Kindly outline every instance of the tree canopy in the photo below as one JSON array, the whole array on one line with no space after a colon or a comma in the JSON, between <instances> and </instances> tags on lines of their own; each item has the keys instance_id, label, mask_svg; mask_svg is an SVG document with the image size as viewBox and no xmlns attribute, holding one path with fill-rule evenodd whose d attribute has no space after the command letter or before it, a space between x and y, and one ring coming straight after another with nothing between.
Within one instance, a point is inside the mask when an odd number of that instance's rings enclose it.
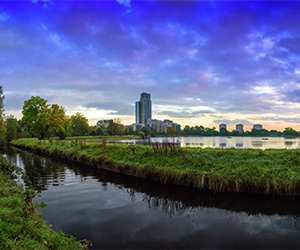
<instances>
[{"instance_id":1,"label":"tree canopy","mask_svg":"<svg viewBox=\"0 0 300 250\"><path fill-rule=\"evenodd\" d=\"M19 125L18 121L15 117L11 116L9 116L6 120L6 141L9 142L17 138L18 134L18 129Z\"/></svg>"},{"instance_id":2,"label":"tree canopy","mask_svg":"<svg viewBox=\"0 0 300 250\"><path fill-rule=\"evenodd\" d=\"M75 115L71 116L70 121L70 127L71 135L74 136L78 136L87 135L89 131L89 127L88 120L84 115L80 113L76 113Z\"/></svg>"},{"instance_id":3,"label":"tree canopy","mask_svg":"<svg viewBox=\"0 0 300 250\"><path fill-rule=\"evenodd\" d=\"M23 114L22 123L24 129L29 135L33 137L37 137L41 139L46 138L53 136L58 136L63 139L66 135L66 129L68 120L65 114L64 108L56 104L50 106L46 100L40 97L35 96L24 102L22 114Z\"/></svg>"},{"instance_id":4,"label":"tree canopy","mask_svg":"<svg viewBox=\"0 0 300 250\"><path fill-rule=\"evenodd\" d=\"M46 138L48 135L48 131L50 126L49 121L49 117L50 113L49 110L49 106L46 100L38 96L33 96L35 97L32 97L28 100L24 102L22 114L23 114L22 123L25 130L33 137L37 137L40 139Z\"/></svg>"}]
</instances>

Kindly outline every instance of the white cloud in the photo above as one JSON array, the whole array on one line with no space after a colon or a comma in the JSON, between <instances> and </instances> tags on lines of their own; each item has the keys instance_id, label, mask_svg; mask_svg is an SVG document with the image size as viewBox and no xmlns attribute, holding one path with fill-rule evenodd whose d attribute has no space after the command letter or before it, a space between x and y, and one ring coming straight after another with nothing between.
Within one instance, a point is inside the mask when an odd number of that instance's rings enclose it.
<instances>
[{"instance_id":1,"label":"white cloud","mask_svg":"<svg viewBox=\"0 0 300 250\"><path fill-rule=\"evenodd\" d=\"M255 60L258 60L267 56L271 51L274 48L275 44L276 41L272 38L270 37L266 37L259 33L253 33L249 35L249 42L247 46L245 46L246 51L253 56Z\"/></svg>"},{"instance_id":2,"label":"white cloud","mask_svg":"<svg viewBox=\"0 0 300 250\"><path fill-rule=\"evenodd\" d=\"M59 48L64 50L66 49L70 49L71 47L70 43L66 41L66 39L60 35L56 33L50 33L49 38L50 41Z\"/></svg>"},{"instance_id":3,"label":"white cloud","mask_svg":"<svg viewBox=\"0 0 300 250\"><path fill-rule=\"evenodd\" d=\"M259 94L276 94L277 92L275 88L271 86L267 85L260 85L262 86L257 86L253 87L253 92Z\"/></svg>"},{"instance_id":4,"label":"white cloud","mask_svg":"<svg viewBox=\"0 0 300 250\"><path fill-rule=\"evenodd\" d=\"M195 59L197 54L198 54L198 49L191 49L187 50L187 57L191 59Z\"/></svg>"},{"instance_id":5,"label":"white cloud","mask_svg":"<svg viewBox=\"0 0 300 250\"><path fill-rule=\"evenodd\" d=\"M131 0L116 0L118 3L128 8L132 7L131 6Z\"/></svg>"}]
</instances>

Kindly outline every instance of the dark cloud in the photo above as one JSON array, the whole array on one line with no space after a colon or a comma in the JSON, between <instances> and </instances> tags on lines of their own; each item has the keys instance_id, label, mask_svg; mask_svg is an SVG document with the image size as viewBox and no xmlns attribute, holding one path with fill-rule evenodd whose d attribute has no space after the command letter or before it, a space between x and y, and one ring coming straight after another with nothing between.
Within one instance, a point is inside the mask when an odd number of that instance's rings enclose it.
<instances>
[{"instance_id":1,"label":"dark cloud","mask_svg":"<svg viewBox=\"0 0 300 250\"><path fill-rule=\"evenodd\" d=\"M120 115L132 115L134 112L134 106L132 105L133 104L120 102L116 100L115 102L102 102L104 103L99 102L95 102L87 103L85 106L85 107L90 108L95 108L103 110L110 110L112 111L111 114Z\"/></svg>"}]
</instances>

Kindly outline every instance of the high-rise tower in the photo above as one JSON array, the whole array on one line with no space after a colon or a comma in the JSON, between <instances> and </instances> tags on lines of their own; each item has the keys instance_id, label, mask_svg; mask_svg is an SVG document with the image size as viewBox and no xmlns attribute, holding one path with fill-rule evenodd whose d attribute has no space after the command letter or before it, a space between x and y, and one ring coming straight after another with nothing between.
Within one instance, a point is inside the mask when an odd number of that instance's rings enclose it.
<instances>
[{"instance_id":1,"label":"high-rise tower","mask_svg":"<svg viewBox=\"0 0 300 250\"><path fill-rule=\"evenodd\" d=\"M152 118L152 108L151 95L147 93L142 93L140 97L140 100L136 102L135 107L136 123L139 124L147 125L151 120Z\"/></svg>"}]
</instances>

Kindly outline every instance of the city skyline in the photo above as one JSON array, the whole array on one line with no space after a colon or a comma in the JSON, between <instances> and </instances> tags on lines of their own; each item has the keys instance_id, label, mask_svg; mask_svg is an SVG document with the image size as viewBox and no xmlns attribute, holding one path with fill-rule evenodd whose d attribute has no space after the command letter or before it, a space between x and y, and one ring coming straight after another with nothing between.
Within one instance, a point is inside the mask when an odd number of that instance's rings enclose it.
<instances>
[{"instance_id":1,"label":"city skyline","mask_svg":"<svg viewBox=\"0 0 300 250\"><path fill-rule=\"evenodd\" d=\"M151 93L153 101L153 117L160 120L169 119L183 125L203 125L209 127L217 126L221 121L229 124L228 129L233 128L236 123L243 123L246 130L256 124L263 124L264 128L281 130L290 126L300 131L300 45L299 41L300 33L298 10L300 6L298 2L282 2L176 1L137 1L125 0L94 2L71 1L59 2L48 0L26 0L17 2L7 1L0 3L0 84L4 87L6 112L20 118L23 101L34 95L42 96L52 103L59 103L65 107L69 115L81 111L94 125L99 119L120 118L126 124L134 123L134 101L141 92Z\"/></svg>"}]
</instances>

